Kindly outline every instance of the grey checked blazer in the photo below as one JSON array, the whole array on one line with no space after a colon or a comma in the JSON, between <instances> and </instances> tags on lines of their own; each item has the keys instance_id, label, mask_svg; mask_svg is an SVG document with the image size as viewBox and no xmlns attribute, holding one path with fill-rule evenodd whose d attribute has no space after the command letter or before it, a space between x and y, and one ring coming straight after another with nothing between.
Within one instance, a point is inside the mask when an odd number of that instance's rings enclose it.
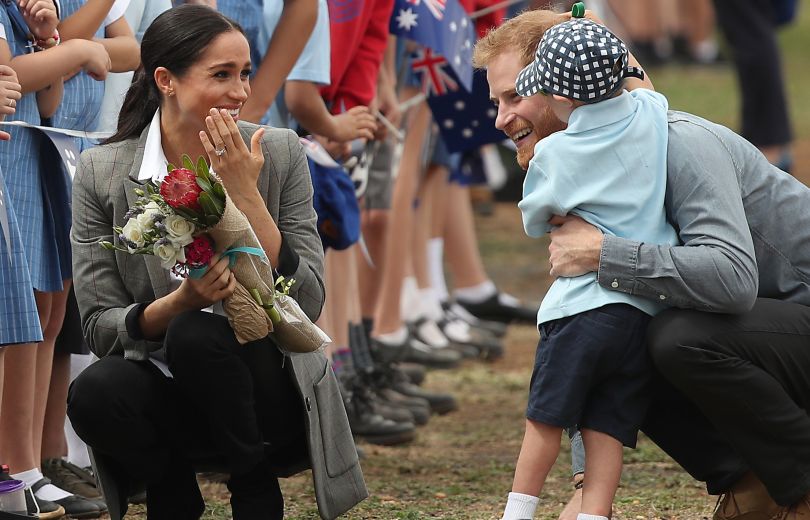
<instances>
[{"instance_id":1,"label":"grey checked blazer","mask_svg":"<svg viewBox=\"0 0 810 520\"><path fill-rule=\"evenodd\" d=\"M71 234L75 290L81 314L83 331L90 347L97 356L121 355L134 361L146 361L150 353L164 348L162 342L132 339L127 332L125 317L136 303L149 302L166 295L169 289L167 274L155 256L135 255L107 250L98 245L102 240L113 241L113 225L124 226L124 215L136 198L133 190L143 185L137 179L149 127L139 138L88 149L82 155L73 186L73 225ZM322 518L334 519L368 496L337 383L325 356L319 353L292 356L288 361L306 411L309 449L317 504ZM324 301L322 246L316 230L316 216L312 206L312 186L303 149L293 131L268 128L261 142L266 161L258 179L258 187L285 241L299 256L297 270L290 276L297 281L290 293L313 320L319 315ZM258 127L249 123L239 122L239 128L247 144Z\"/></svg>"}]
</instances>

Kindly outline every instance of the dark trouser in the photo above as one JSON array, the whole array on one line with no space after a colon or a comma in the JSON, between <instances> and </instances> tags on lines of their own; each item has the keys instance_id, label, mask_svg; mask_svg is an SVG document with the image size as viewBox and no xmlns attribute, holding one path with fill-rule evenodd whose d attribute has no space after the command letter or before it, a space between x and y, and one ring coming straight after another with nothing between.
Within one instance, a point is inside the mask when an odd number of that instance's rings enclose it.
<instances>
[{"instance_id":1,"label":"dark trouser","mask_svg":"<svg viewBox=\"0 0 810 520\"><path fill-rule=\"evenodd\" d=\"M810 491L810 417L807 410L810 405L810 307L769 299L758 299L753 309L739 316L671 309L655 317L648 331L649 347L654 364L667 381L658 381L657 391L642 430L697 479L706 482L709 493L717 494L727 490L749 469L757 475L777 503L789 506Z\"/></svg>"},{"instance_id":2,"label":"dark trouser","mask_svg":"<svg viewBox=\"0 0 810 520\"><path fill-rule=\"evenodd\" d=\"M235 519L282 518L283 502L277 480L269 469L278 454L288 455L291 449L299 449L306 438L301 399L275 345L268 338L240 346L224 317L201 312L188 312L173 319L165 336L168 364L174 379L167 378L150 362L133 362L118 356L108 356L90 366L74 382L70 389L68 414L78 434L89 446L113 459L131 478L147 483L147 507L150 520L197 518L202 514L203 505L191 461L210 458L212 453L224 458L231 473L230 490ZM251 514L251 502L258 504L263 516Z\"/></svg>"},{"instance_id":3,"label":"dark trouser","mask_svg":"<svg viewBox=\"0 0 810 520\"><path fill-rule=\"evenodd\" d=\"M713 0L718 13L717 20L732 49L742 100L742 126L741 135L758 147L788 144L791 140L791 134L781 62L777 39L772 2L765 0Z\"/></svg>"}]
</instances>

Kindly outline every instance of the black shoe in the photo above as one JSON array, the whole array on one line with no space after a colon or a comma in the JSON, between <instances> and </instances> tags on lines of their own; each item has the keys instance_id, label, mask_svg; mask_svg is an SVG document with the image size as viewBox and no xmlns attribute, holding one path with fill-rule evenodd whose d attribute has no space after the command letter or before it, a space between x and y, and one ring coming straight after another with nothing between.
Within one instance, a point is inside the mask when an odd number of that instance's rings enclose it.
<instances>
[{"instance_id":1,"label":"black shoe","mask_svg":"<svg viewBox=\"0 0 810 520\"><path fill-rule=\"evenodd\" d=\"M532 309L510 301L506 298L503 298L501 292L497 292L483 302L475 303L465 302L461 300L457 300L459 304L476 317L480 319L498 321L505 323L513 322L514 321L535 324L537 317L537 309Z\"/></svg>"},{"instance_id":2,"label":"black shoe","mask_svg":"<svg viewBox=\"0 0 810 520\"><path fill-rule=\"evenodd\" d=\"M374 412L380 415L384 418L399 423L415 423L414 414L404 407L388 402L380 396L372 386L368 384L367 378L361 378L355 374L346 381L345 386L355 399L361 399L368 403Z\"/></svg>"},{"instance_id":3,"label":"black shoe","mask_svg":"<svg viewBox=\"0 0 810 520\"><path fill-rule=\"evenodd\" d=\"M449 319L459 319L466 323L479 329L482 329L498 338L502 338L506 335L507 329L507 324L500 321L484 320L476 317L456 302L449 303L446 301L442 303L442 307L446 315Z\"/></svg>"},{"instance_id":4,"label":"black shoe","mask_svg":"<svg viewBox=\"0 0 810 520\"><path fill-rule=\"evenodd\" d=\"M447 336L437 323L425 317L408 324L408 328L411 334L414 338L431 347L435 350L440 350L448 348L459 353L462 358L473 358L479 356L479 350L474 346L467 343L463 343L457 342Z\"/></svg>"},{"instance_id":5,"label":"black shoe","mask_svg":"<svg viewBox=\"0 0 810 520\"><path fill-rule=\"evenodd\" d=\"M97 518L101 516L102 512L99 506L91 501L76 495L72 494L64 498L58 500L50 501L64 509L64 514L72 518L84 519L85 518ZM31 486L32 492L35 493L44 486L52 482L47 478L43 477ZM39 502L41 507L41 500L34 495L34 498Z\"/></svg>"},{"instance_id":6,"label":"black shoe","mask_svg":"<svg viewBox=\"0 0 810 520\"><path fill-rule=\"evenodd\" d=\"M408 410L412 418L412 422L418 426L426 425L430 419L431 409L429 404L425 399L405 396L389 388L376 389L376 394L381 401L392 406L404 408Z\"/></svg>"},{"instance_id":7,"label":"black shoe","mask_svg":"<svg viewBox=\"0 0 810 520\"><path fill-rule=\"evenodd\" d=\"M97 505L102 513L107 511L107 507L96 485L95 478L91 471L79 467L73 464L56 457L55 459L47 459L42 462L42 471L45 477L47 478L57 487L75 495L88 500Z\"/></svg>"},{"instance_id":8,"label":"black shoe","mask_svg":"<svg viewBox=\"0 0 810 520\"><path fill-rule=\"evenodd\" d=\"M442 415L450 412L458 408L457 402L454 396L448 393L434 392L425 390L411 383L408 379L406 375L395 366L390 364L381 367L378 377L380 386L384 388L389 388L406 397L423 399L428 402L432 412Z\"/></svg>"},{"instance_id":9,"label":"black shoe","mask_svg":"<svg viewBox=\"0 0 810 520\"><path fill-rule=\"evenodd\" d=\"M442 349L435 349L409 335L401 344L390 345L372 338L370 348L375 363L384 364L403 361L421 364L427 367L440 369L456 367L460 362L462 356L456 352L446 348Z\"/></svg>"},{"instance_id":10,"label":"black shoe","mask_svg":"<svg viewBox=\"0 0 810 520\"><path fill-rule=\"evenodd\" d=\"M25 492L26 506L28 514L41 520L52 520L62 518L65 514L65 509L61 506L53 502L37 498L34 494L32 487L26 487Z\"/></svg>"},{"instance_id":11,"label":"black shoe","mask_svg":"<svg viewBox=\"0 0 810 520\"><path fill-rule=\"evenodd\" d=\"M442 369L446 369L453 368L459 365L461 360L461 354L448 348L434 348L409 335L405 345L402 361L416 363L424 365L429 368Z\"/></svg>"},{"instance_id":12,"label":"black shoe","mask_svg":"<svg viewBox=\"0 0 810 520\"><path fill-rule=\"evenodd\" d=\"M502 357L504 352L502 341L493 334L484 329L469 324L458 318L454 318L450 319L446 318L438 324L442 331L449 340L457 344L463 345L467 345L475 349L477 356L484 360L491 361Z\"/></svg>"},{"instance_id":13,"label":"black shoe","mask_svg":"<svg viewBox=\"0 0 810 520\"><path fill-rule=\"evenodd\" d=\"M415 425L409 422L401 423L389 420L374 412L372 406L360 396L356 396L347 391L344 394L344 403L351 430L354 436L373 444L386 445L397 445L412 441L415 437Z\"/></svg>"},{"instance_id":14,"label":"black shoe","mask_svg":"<svg viewBox=\"0 0 810 520\"><path fill-rule=\"evenodd\" d=\"M398 370L404 373L412 384L419 386L424 382L426 375L426 371L424 365L409 363L398 363L397 366Z\"/></svg>"}]
</instances>

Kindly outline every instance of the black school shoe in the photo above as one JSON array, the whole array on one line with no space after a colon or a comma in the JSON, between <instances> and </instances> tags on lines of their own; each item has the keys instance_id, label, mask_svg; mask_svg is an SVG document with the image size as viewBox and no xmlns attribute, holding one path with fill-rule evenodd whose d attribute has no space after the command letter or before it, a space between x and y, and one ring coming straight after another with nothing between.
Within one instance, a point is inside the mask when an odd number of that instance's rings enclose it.
<instances>
[{"instance_id":1,"label":"black school shoe","mask_svg":"<svg viewBox=\"0 0 810 520\"><path fill-rule=\"evenodd\" d=\"M80 519L97 518L101 516L102 512L101 508L93 502L73 494L59 500L49 501L64 509L64 514L72 518ZM35 493L44 486L51 483L49 479L43 477L31 486L32 493L40 508L42 512L43 502L47 502L36 497ZM59 517L43 517L40 512L40 518L57 518Z\"/></svg>"},{"instance_id":2,"label":"black school shoe","mask_svg":"<svg viewBox=\"0 0 810 520\"><path fill-rule=\"evenodd\" d=\"M37 518L40 520L52 520L64 517L65 511L63 507L53 502L36 498L32 489L28 486L25 490L26 507L28 514L33 518Z\"/></svg>"},{"instance_id":3,"label":"black school shoe","mask_svg":"<svg viewBox=\"0 0 810 520\"><path fill-rule=\"evenodd\" d=\"M505 298L501 298L501 293L497 292L489 298L481 302L476 303L466 302L460 299L456 299L458 303L469 312L479 319L497 321L505 323L516 322L535 324L537 317L537 309L526 307L519 303L514 303Z\"/></svg>"}]
</instances>

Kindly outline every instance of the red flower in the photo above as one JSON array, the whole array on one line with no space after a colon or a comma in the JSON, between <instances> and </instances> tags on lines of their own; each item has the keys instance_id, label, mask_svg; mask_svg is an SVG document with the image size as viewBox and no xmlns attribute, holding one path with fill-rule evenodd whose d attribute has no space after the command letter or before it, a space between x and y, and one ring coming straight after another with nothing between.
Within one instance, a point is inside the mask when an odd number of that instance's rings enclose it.
<instances>
[{"instance_id":1,"label":"red flower","mask_svg":"<svg viewBox=\"0 0 810 520\"><path fill-rule=\"evenodd\" d=\"M177 168L168 173L160 185L160 194L167 204L173 208L185 208L200 212L201 208L198 202L198 197L202 190L197 184L195 172L184 168Z\"/></svg>"},{"instance_id":2,"label":"red flower","mask_svg":"<svg viewBox=\"0 0 810 520\"><path fill-rule=\"evenodd\" d=\"M187 245L185 249L186 258L186 262L189 266L196 267L200 267L207 266L214 254L214 244L211 238L206 234L201 234L196 236L191 244Z\"/></svg>"}]
</instances>

